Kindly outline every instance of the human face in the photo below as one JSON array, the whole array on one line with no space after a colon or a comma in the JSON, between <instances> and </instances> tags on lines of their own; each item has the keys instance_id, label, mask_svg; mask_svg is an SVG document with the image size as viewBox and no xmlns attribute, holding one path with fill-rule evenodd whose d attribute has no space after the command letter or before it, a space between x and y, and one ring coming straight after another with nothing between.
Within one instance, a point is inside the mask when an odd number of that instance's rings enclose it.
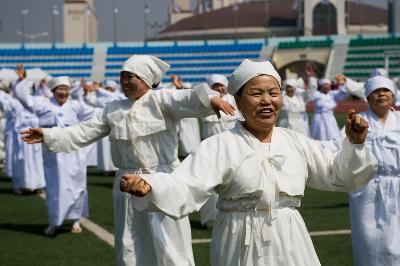
<instances>
[{"instance_id":1,"label":"human face","mask_svg":"<svg viewBox=\"0 0 400 266\"><path fill-rule=\"evenodd\" d=\"M294 95L295 89L291 86L287 85L286 88L286 95L290 97L293 97Z\"/></svg>"},{"instance_id":2,"label":"human face","mask_svg":"<svg viewBox=\"0 0 400 266\"><path fill-rule=\"evenodd\" d=\"M125 96L129 99L132 100L136 100L138 99L146 93L150 88L149 86L136 75L133 73L126 71L122 71L120 74L120 83Z\"/></svg>"},{"instance_id":3,"label":"human face","mask_svg":"<svg viewBox=\"0 0 400 266\"><path fill-rule=\"evenodd\" d=\"M111 87L107 86L109 87L104 88L108 91L111 92L115 92L115 88Z\"/></svg>"},{"instance_id":4,"label":"human face","mask_svg":"<svg viewBox=\"0 0 400 266\"><path fill-rule=\"evenodd\" d=\"M272 130L279 116L280 109L282 104L282 98L279 85L276 79L268 75L261 75L253 78L244 85L241 95L236 94L235 97L238 108L241 112L245 120L245 127L252 133L262 142L263 138L272 134Z\"/></svg>"},{"instance_id":5,"label":"human face","mask_svg":"<svg viewBox=\"0 0 400 266\"><path fill-rule=\"evenodd\" d=\"M60 85L54 89L54 94L53 92L54 98L58 104L62 105L68 100L70 93L70 89L69 87L64 85Z\"/></svg>"},{"instance_id":6,"label":"human face","mask_svg":"<svg viewBox=\"0 0 400 266\"><path fill-rule=\"evenodd\" d=\"M374 113L379 115L380 114L388 112L393 102L393 94L389 89L385 88L379 88L371 93L368 97L368 101L369 105Z\"/></svg>"},{"instance_id":7,"label":"human face","mask_svg":"<svg viewBox=\"0 0 400 266\"><path fill-rule=\"evenodd\" d=\"M322 93L327 94L331 89L331 85L329 84L322 84L320 89Z\"/></svg>"},{"instance_id":8,"label":"human face","mask_svg":"<svg viewBox=\"0 0 400 266\"><path fill-rule=\"evenodd\" d=\"M211 89L220 93L221 96L225 95L227 93L227 89L225 85L224 87L224 85L219 83L214 83L216 84L213 84Z\"/></svg>"}]
</instances>

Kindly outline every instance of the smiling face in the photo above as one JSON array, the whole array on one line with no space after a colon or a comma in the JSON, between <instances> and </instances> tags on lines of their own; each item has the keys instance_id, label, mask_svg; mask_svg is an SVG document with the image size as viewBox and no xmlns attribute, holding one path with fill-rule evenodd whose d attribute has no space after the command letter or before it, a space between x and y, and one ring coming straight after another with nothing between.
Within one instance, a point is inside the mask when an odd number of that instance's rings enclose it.
<instances>
[{"instance_id":1,"label":"smiling face","mask_svg":"<svg viewBox=\"0 0 400 266\"><path fill-rule=\"evenodd\" d=\"M257 136L269 136L272 134L272 130L279 116L280 109L282 104L282 98L279 84L277 80L271 76L267 75L262 75L253 78L245 84L239 96L237 93L235 96L238 108L241 112L245 120L245 125L247 129L261 141L263 141Z\"/></svg>"},{"instance_id":2,"label":"smiling face","mask_svg":"<svg viewBox=\"0 0 400 266\"><path fill-rule=\"evenodd\" d=\"M120 82L122 90L125 96L126 97L131 100L136 100L138 99L146 93L150 88L147 84L136 75L133 73L126 71L122 71L120 74Z\"/></svg>"},{"instance_id":3,"label":"smiling face","mask_svg":"<svg viewBox=\"0 0 400 266\"><path fill-rule=\"evenodd\" d=\"M70 89L69 87L64 85L60 85L54 89L54 98L57 102L58 104L62 105L68 100L70 93Z\"/></svg>"},{"instance_id":4,"label":"smiling face","mask_svg":"<svg viewBox=\"0 0 400 266\"><path fill-rule=\"evenodd\" d=\"M327 83L325 83L321 85L320 90L322 93L327 94L331 89L331 85Z\"/></svg>"},{"instance_id":5,"label":"smiling face","mask_svg":"<svg viewBox=\"0 0 400 266\"><path fill-rule=\"evenodd\" d=\"M368 97L368 101L369 105L374 113L377 114L384 113L388 112L393 102L393 94L389 89L385 88L379 88L371 93Z\"/></svg>"}]
</instances>

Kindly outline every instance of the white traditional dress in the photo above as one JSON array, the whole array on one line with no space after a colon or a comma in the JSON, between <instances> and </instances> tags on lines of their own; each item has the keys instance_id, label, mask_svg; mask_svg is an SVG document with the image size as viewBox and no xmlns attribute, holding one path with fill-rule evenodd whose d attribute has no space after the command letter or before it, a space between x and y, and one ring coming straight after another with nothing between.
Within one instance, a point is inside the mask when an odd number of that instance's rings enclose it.
<instances>
[{"instance_id":1,"label":"white traditional dress","mask_svg":"<svg viewBox=\"0 0 400 266\"><path fill-rule=\"evenodd\" d=\"M112 101L117 100L126 99L126 97L116 92L114 93L108 91L102 88L98 88L96 92L92 92L83 97L86 103L91 106L96 107L97 113L102 113L104 108L106 104ZM119 170L115 166L112 161L111 154L111 148L110 143L109 136L106 136L97 141L97 167L99 170L108 172L111 171L115 171Z\"/></svg>"},{"instance_id":2,"label":"white traditional dress","mask_svg":"<svg viewBox=\"0 0 400 266\"><path fill-rule=\"evenodd\" d=\"M60 152L69 152L83 147L109 134L111 145L111 154L114 165L119 168L115 180L113 190L116 258L118 265L194 265L191 247L191 234L189 221L187 217L177 221L161 213L145 212L134 209L129 200L130 194L120 192L119 186L121 175L128 173L147 173L164 172L169 173L179 165L177 153L178 146L177 125L182 118L204 116L211 114L212 110L209 100L209 89L201 86L193 90L160 90L154 91L150 90L136 101L128 100L113 101L106 105L102 115L84 123L67 128L59 128L43 129L45 144L53 151Z\"/></svg>"},{"instance_id":3,"label":"white traditional dress","mask_svg":"<svg viewBox=\"0 0 400 266\"><path fill-rule=\"evenodd\" d=\"M378 169L373 179L369 181L367 185L358 191L350 194L350 214L352 230L352 243L354 264L358 266L389 265L400 265L400 239L399 235L400 229L400 112L390 111L384 125L370 108L369 111L359 114L369 122L369 129L366 144L378 160ZM324 143L324 145L334 151L340 150L341 146L340 143L345 134L343 129L340 135L330 143Z\"/></svg>"},{"instance_id":4,"label":"white traditional dress","mask_svg":"<svg viewBox=\"0 0 400 266\"><path fill-rule=\"evenodd\" d=\"M3 131L0 133L4 134L4 168L6 176L12 178L12 152L13 148L14 130L15 113L13 112L9 101L12 97L6 93L1 91L0 94L0 107L3 111L5 116L5 123Z\"/></svg>"},{"instance_id":5,"label":"white traditional dress","mask_svg":"<svg viewBox=\"0 0 400 266\"><path fill-rule=\"evenodd\" d=\"M220 133L226 130L232 129L235 125L237 120L242 118L239 112L237 109L234 116L229 116L221 112L221 117L220 119L214 114L201 119L202 123L202 138L205 139L209 137ZM208 221L211 222L215 221L218 211L216 205L218 198L218 196L215 192L212 197L204 204L200 210L200 221L202 225L206 225ZM224 94L221 98L232 105L236 108L236 103L234 97L229 94Z\"/></svg>"},{"instance_id":6,"label":"white traditional dress","mask_svg":"<svg viewBox=\"0 0 400 266\"><path fill-rule=\"evenodd\" d=\"M151 193L143 198L131 197L135 208L161 211L177 219L184 217L189 213L199 209L214 191L220 196L217 205L219 212L214 226L211 244L211 265L278 265L287 266L316 265L320 264L305 225L298 211L306 185L318 189L334 191L349 191L358 189L371 178L376 167L376 162L364 145L354 145L345 140L344 148L336 157L328 150L323 148L319 143L291 130L277 127L273 129L272 141L268 144L261 143L238 122L235 128L209 138L203 141L198 150L185 159L179 167L170 174L164 173L145 174L139 175L153 187Z\"/></svg>"},{"instance_id":7,"label":"white traditional dress","mask_svg":"<svg viewBox=\"0 0 400 266\"><path fill-rule=\"evenodd\" d=\"M35 115L29 112L22 106L18 100L7 94L1 91L0 92L0 104L8 116L12 117L12 123L9 125L12 129L11 133L8 137L12 138L11 143L12 143L11 150L7 151L10 152L8 160L11 160L11 173L13 185L13 188L18 189L28 189L33 190L45 187L45 180L43 168L42 149L41 145L39 144L30 145L23 142L19 135L19 131L32 127L38 127L39 121Z\"/></svg>"},{"instance_id":8,"label":"white traditional dress","mask_svg":"<svg viewBox=\"0 0 400 266\"><path fill-rule=\"evenodd\" d=\"M305 98L307 98L307 94L304 89L296 88L295 93L291 98L285 94L282 95L282 105L278 125L281 127L285 127L304 134L304 135L309 136L310 134L309 126L308 117L306 110L306 105Z\"/></svg>"},{"instance_id":9,"label":"white traditional dress","mask_svg":"<svg viewBox=\"0 0 400 266\"><path fill-rule=\"evenodd\" d=\"M77 220L81 217L88 217L88 211L87 177L86 162L86 154L79 151L68 153L56 153L44 148L43 153L44 169L46 181L46 203L48 212L49 224L58 226L62 224L65 219ZM20 100L24 107L39 117L39 126L45 128L49 128L57 126L63 128L70 126L89 119L94 115L94 108L88 106L80 101L68 99L62 106L53 98L47 98L40 96L31 96L28 91L24 80L16 86L15 93L16 97Z\"/></svg>"},{"instance_id":10,"label":"white traditional dress","mask_svg":"<svg viewBox=\"0 0 400 266\"><path fill-rule=\"evenodd\" d=\"M319 140L330 140L334 138L339 132L339 128L333 112L337 105L337 102L346 99L348 96L348 92L346 91L344 86L341 86L339 90L331 90L326 94L316 90L317 86L316 78L310 76L309 85L309 99L314 105L314 113L311 125L310 133L312 138Z\"/></svg>"}]
</instances>

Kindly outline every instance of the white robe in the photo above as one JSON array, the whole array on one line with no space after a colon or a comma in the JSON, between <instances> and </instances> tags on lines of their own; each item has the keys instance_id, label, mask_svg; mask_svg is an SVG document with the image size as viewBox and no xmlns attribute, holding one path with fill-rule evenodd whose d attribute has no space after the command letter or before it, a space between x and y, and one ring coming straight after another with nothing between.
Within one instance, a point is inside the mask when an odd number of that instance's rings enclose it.
<instances>
[{"instance_id":1,"label":"white robe","mask_svg":"<svg viewBox=\"0 0 400 266\"><path fill-rule=\"evenodd\" d=\"M339 132L339 128L333 112L337 105L337 102L346 99L349 95L343 86L338 90L330 91L326 94L319 91L315 91L314 93L310 94L309 100L314 104L314 113L313 118L311 124L311 135L314 139L321 140L330 140L334 138ZM312 77L309 82L310 86L315 86L316 81L312 82L315 78Z\"/></svg>"},{"instance_id":2,"label":"white robe","mask_svg":"<svg viewBox=\"0 0 400 266\"><path fill-rule=\"evenodd\" d=\"M28 189L33 190L45 187L45 180L43 167L42 150L41 144L30 145L23 142L20 137L19 132L24 129L32 127L38 127L39 121L37 117L26 110L23 107L18 100L2 92L0 95L1 98L0 103L6 98L7 104L2 104L6 111L12 118L12 131L9 137L13 138L12 140L11 155L11 171L13 187L17 189Z\"/></svg>"},{"instance_id":3,"label":"white robe","mask_svg":"<svg viewBox=\"0 0 400 266\"><path fill-rule=\"evenodd\" d=\"M68 153L53 153L44 147L43 153L44 167L46 182L46 202L48 213L49 223L53 225L61 225L65 219L77 220L81 217L88 217L88 203L86 167L87 157L85 152L79 151ZM40 96L30 96L23 80L16 86L15 93L17 97L26 108L39 117L39 126L46 128L57 126L60 127L67 127L89 119L94 115L94 109L79 101L68 99L63 105L59 105L54 98L47 98Z\"/></svg>"},{"instance_id":4,"label":"white robe","mask_svg":"<svg viewBox=\"0 0 400 266\"><path fill-rule=\"evenodd\" d=\"M115 100L127 99L122 95L116 92L112 93L102 88L98 88L96 92L89 93L83 97L84 101L89 105L95 107L98 113L102 113L105 106L108 103ZM97 141L97 167L99 170L108 172L115 171L119 170L115 166L112 161L111 154L111 146L109 136L105 136Z\"/></svg>"},{"instance_id":5,"label":"white robe","mask_svg":"<svg viewBox=\"0 0 400 266\"><path fill-rule=\"evenodd\" d=\"M202 123L202 138L205 139L209 137L220 133L226 130L232 129L235 125L237 120L240 120L242 117L240 113L237 109L236 104L234 97L229 94L225 94L221 98L235 107L236 111L234 116L229 116L221 112L220 113L222 118L218 119L217 115L211 115L201 119ZM216 205L218 199L218 195L214 192L213 195L210 199L209 198L200 210L200 221L202 225L206 225L208 221L209 222L215 222L218 211Z\"/></svg>"},{"instance_id":6,"label":"white robe","mask_svg":"<svg viewBox=\"0 0 400 266\"><path fill-rule=\"evenodd\" d=\"M372 176L376 167L376 160L368 151L364 145L353 145L346 140L345 149L336 156L317 142L291 130L277 127L273 128L272 143L262 144L238 122L235 128L209 138L203 141L198 150L185 159L179 167L171 174L161 173L140 175L153 187L151 193L143 198L132 197L133 205L139 209L148 209L161 211L175 218L185 217L188 213L198 210L214 191L220 196L216 207L220 210L214 227L211 244L211 265L257 265L308 266L320 264L305 225L296 207L300 206L306 185L318 189L336 191L345 191L356 190L367 182Z\"/></svg>"},{"instance_id":7,"label":"white robe","mask_svg":"<svg viewBox=\"0 0 400 266\"><path fill-rule=\"evenodd\" d=\"M358 191L350 194L350 214L352 230L352 243L354 264L358 266L388 265L400 265L400 151L400 112L396 112L390 111L385 124L382 124L377 116L369 109L369 111L359 114L369 122L369 129L366 144L378 160L378 169L373 179L364 187ZM340 141L345 133L343 128L339 137L335 138L331 143L323 143L328 147L334 151L340 150Z\"/></svg>"},{"instance_id":8,"label":"white robe","mask_svg":"<svg viewBox=\"0 0 400 266\"><path fill-rule=\"evenodd\" d=\"M280 116L278 124L280 127L284 127L302 133L307 136L311 135L310 134L309 126L308 117L306 110L306 104L304 98L306 95L305 91L300 89L296 89L296 93L291 97L290 97L285 94L282 95L282 105L280 113Z\"/></svg>"},{"instance_id":9,"label":"white robe","mask_svg":"<svg viewBox=\"0 0 400 266\"><path fill-rule=\"evenodd\" d=\"M9 102L9 100L12 97L4 92L0 91L0 106L4 112L5 118L5 123L4 128L1 133L3 134L4 138L4 168L6 176L12 178L12 156L14 133L14 123L15 117Z\"/></svg>"},{"instance_id":10,"label":"white robe","mask_svg":"<svg viewBox=\"0 0 400 266\"><path fill-rule=\"evenodd\" d=\"M178 121L185 117L205 116L211 114L212 110L210 105L208 91L204 88L200 87L194 90L171 91L167 90L149 91L136 101L127 100L113 101L105 107L102 117L97 117L87 122L65 129L55 128L43 130L45 142L51 150L58 152L67 152L78 149L109 134L110 139L112 158L115 165L119 169L115 178L113 191L115 235L115 252L117 265L194 265L194 261L191 246L191 234L189 221L187 217L178 221L172 219L164 214L138 211L129 202L130 194L120 192L119 185L121 176L126 173L140 173L171 172L179 163L177 152L178 138L176 129Z\"/></svg>"}]
</instances>

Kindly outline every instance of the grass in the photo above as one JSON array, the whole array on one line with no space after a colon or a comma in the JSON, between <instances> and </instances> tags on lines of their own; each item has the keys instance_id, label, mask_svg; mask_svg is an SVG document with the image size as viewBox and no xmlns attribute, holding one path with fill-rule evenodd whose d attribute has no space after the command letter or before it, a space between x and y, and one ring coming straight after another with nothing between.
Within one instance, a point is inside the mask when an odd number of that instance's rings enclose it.
<instances>
[{"instance_id":1,"label":"grass","mask_svg":"<svg viewBox=\"0 0 400 266\"><path fill-rule=\"evenodd\" d=\"M86 230L81 234L76 235L68 232L70 224L66 224L60 229L60 233L54 238L44 237L41 232L47 224L47 217L44 201L35 195L15 196L12 192L11 181L2 177L0 172L0 264L5 266L12 265L66 265L70 266L79 265L114 265L113 249L107 244ZM350 229L348 213L348 197L346 193L323 192L311 189L306 189L300 210L309 231ZM114 177L106 176L93 168L89 168L88 175L88 182L90 219L108 231L113 233L112 196L112 187ZM312 238L316 250L322 265L352 265L351 240L349 235L340 235L338 236L317 236ZM210 244L194 244L193 248L196 265L209 265ZM210 238L212 233L200 225L199 215L195 213L190 215L193 239ZM336 114L339 127L343 126L345 114Z\"/></svg>"}]
</instances>

